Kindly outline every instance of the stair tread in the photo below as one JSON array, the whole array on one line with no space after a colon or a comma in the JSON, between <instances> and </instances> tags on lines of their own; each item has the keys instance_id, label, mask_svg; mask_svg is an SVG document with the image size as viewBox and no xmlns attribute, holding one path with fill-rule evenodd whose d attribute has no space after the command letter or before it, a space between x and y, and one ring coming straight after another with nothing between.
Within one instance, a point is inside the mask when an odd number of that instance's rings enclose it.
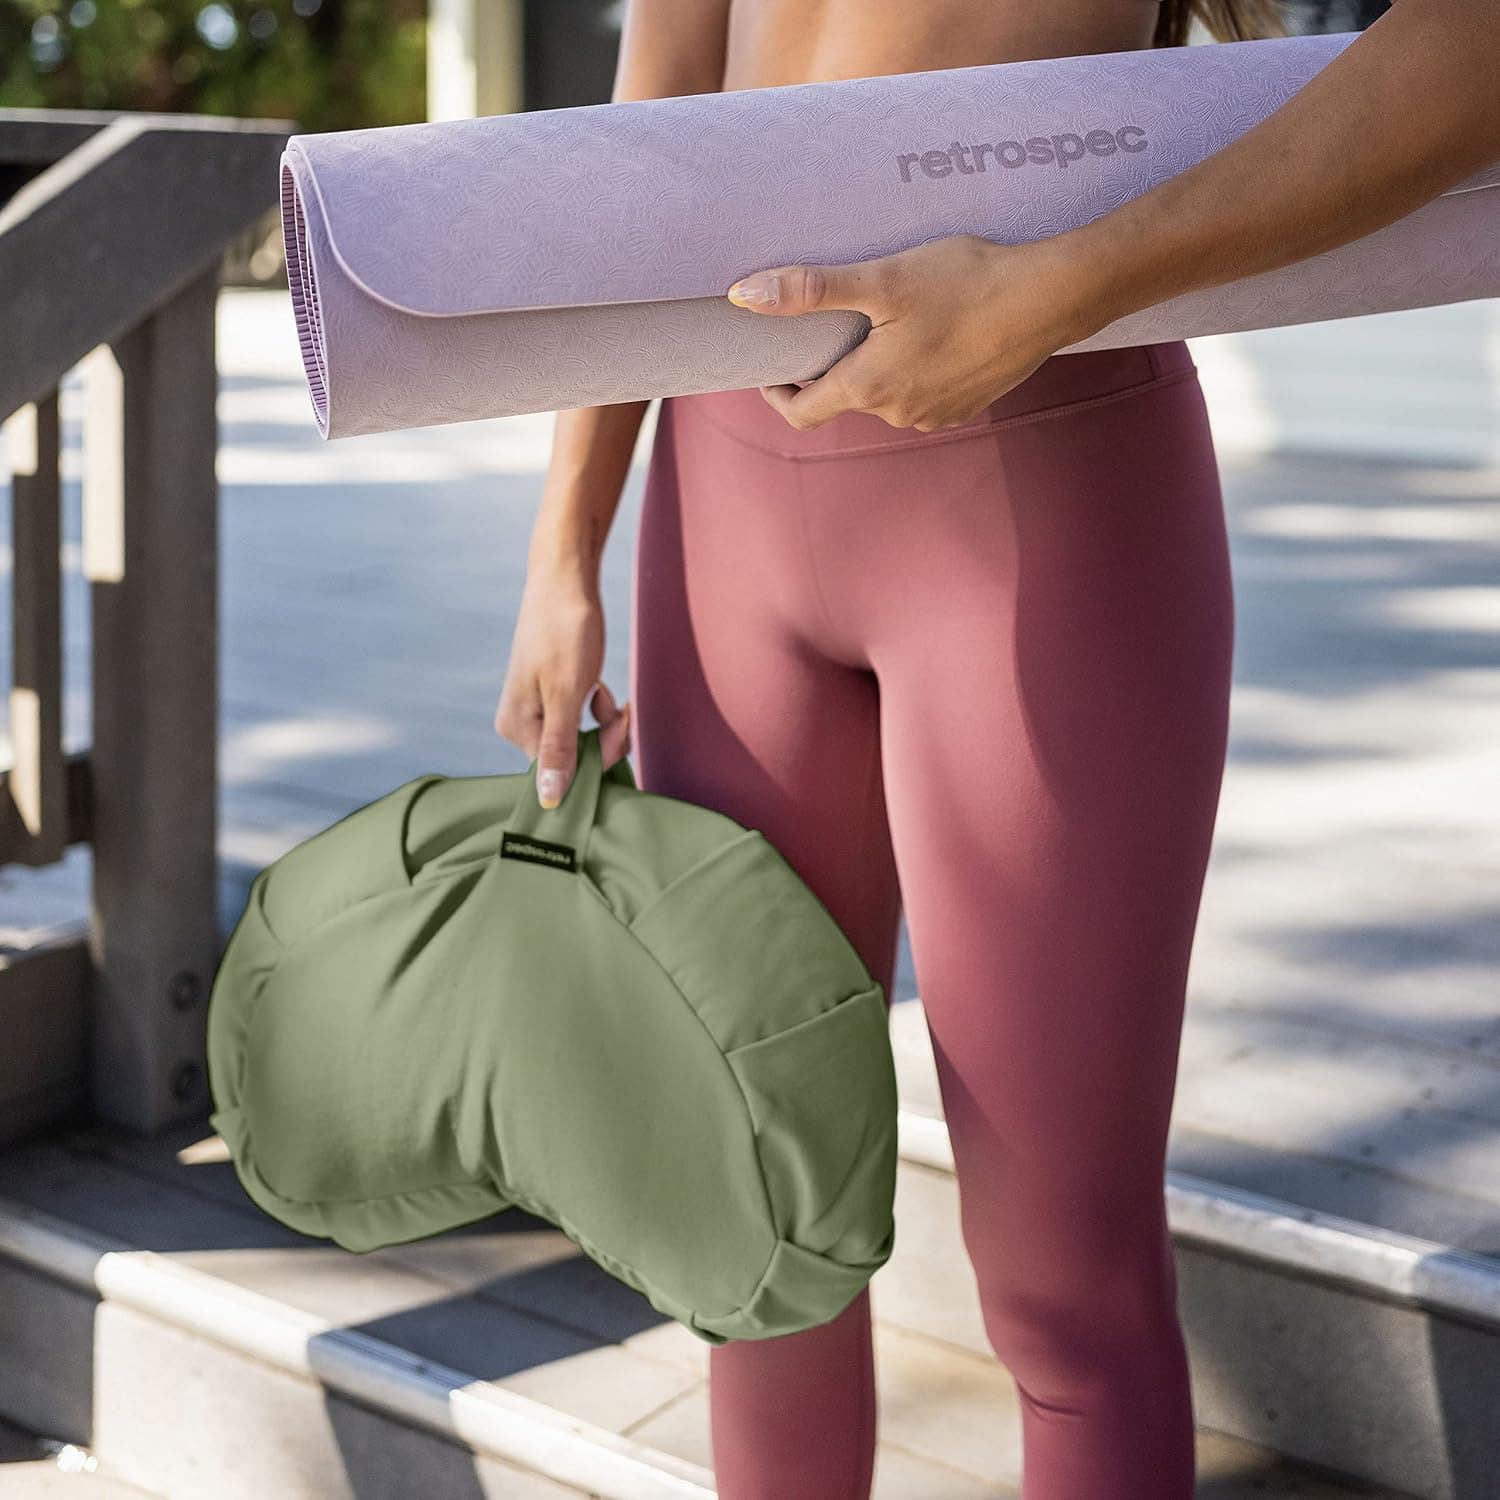
<instances>
[{"instance_id":1,"label":"stair tread","mask_svg":"<svg viewBox=\"0 0 1500 1500\"><path fill-rule=\"evenodd\" d=\"M359 1256L285 1230L249 1202L199 1126L189 1125L150 1141L82 1127L0 1152L6 1195L68 1222L145 1249L441 1364L471 1379L494 1383L706 1470L711 1468L706 1386L708 1347L578 1252L557 1230L515 1213L426 1241ZM993 1357L883 1318L883 1282L873 1282L882 1433L875 1500L964 1500L1011 1492L1019 1468L1018 1421L1013 1381ZM1317 1500L1372 1493L1314 1481L1267 1450L1207 1431L1199 1433L1200 1472L1214 1500L1263 1500L1280 1496ZM932 1232L943 1233L939 1214L910 1212ZM903 1191L919 1188L906 1168Z\"/></svg>"},{"instance_id":2,"label":"stair tread","mask_svg":"<svg viewBox=\"0 0 1500 1500\"><path fill-rule=\"evenodd\" d=\"M0 1483L6 1500L157 1500L148 1492L95 1472L65 1472L50 1460L33 1460L8 1464L0 1468Z\"/></svg>"},{"instance_id":3,"label":"stair tread","mask_svg":"<svg viewBox=\"0 0 1500 1500\"><path fill-rule=\"evenodd\" d=\"M40 1435L0 1417L0 1491L7 1500L158 1500L157 1496L96 1470L82 1469L71 1471L60 1466ZM77 1456L89 1459L85 1449L77 1448Z\"/></svg>"}]
</instances>

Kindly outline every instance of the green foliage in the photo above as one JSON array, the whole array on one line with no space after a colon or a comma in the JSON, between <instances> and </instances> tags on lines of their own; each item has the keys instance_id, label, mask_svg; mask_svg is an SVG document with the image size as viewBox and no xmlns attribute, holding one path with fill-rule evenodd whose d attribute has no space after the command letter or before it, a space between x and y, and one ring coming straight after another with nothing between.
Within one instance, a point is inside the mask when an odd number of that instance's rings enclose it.
<instances>
[{"instance_id":1,"label":"green foliage","mask_svg":"<svg viewBox=\"0 0 1500 1500\"><path fill-rule=\"evenodd\" d=\"M417 121L425 116L425 5L422 0L0 0L0 106L138 110L291 119L301 130L318 131Z\"/></svg>"}]
</instances>

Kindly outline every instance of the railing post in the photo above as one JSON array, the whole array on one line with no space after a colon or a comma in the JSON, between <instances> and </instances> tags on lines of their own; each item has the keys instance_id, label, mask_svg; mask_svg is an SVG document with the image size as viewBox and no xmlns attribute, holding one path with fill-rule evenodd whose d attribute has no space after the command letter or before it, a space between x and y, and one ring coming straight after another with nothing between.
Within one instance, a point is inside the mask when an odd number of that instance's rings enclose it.
<instances>
[{"instance_id":1,"label":"railing post","mask_svg":"<svg viewBox=\"0 0 1500 1500\"><path fill-rule=\"evenodd\" d=\"M8 785L26 837L14 856L27 864L46 865L61 859L67 846L67 808L61 725L60 428L58 391L54 392L18 410L5 425L12 474L13 614L13 666L10 699L10 721L14 759Z\"/></svg>"},{"instance_id":2,"label":"railing post","mask_svg":"<svg viewBox=\"0 0 1500 1500\"><path fill-rule=\"evenodd\" d=\"M523 107L523 0L429 0L427 82L429 121L516 112Z\"/></svg>"},{"instance_id":3,"label":"railing post","mask_svg":"<svg viewBox=\"0 0 1500 1500\"><path fill-rule=\"evenodd\" d=\"M90 360L85 369L85 571L91 585L92 619L94 864L90 952L95 976L89 1077L92 1104L102 1119L147 1134L204 1108L208 1099L203 1052L205 1003L218 951L216 756L218 673L215 313L220 259L215 260L158 311Z\"/></svg>"}]
</instances>

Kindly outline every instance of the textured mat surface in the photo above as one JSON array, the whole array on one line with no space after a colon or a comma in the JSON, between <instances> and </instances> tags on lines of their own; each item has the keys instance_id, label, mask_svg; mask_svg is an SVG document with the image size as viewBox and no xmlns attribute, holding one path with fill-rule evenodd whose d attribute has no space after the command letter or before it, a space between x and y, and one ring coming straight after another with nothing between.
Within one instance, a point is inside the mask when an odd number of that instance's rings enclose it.
<instances>
[{"instance_id":1,"label":"textured mat surface","mask_svg":"<svg viewBox=\"0 0 1500 1500\"><path fill-rule=\"evenodd\" d=\"M853 310L769 319L726 302L723 292L742 274L783 263L855 261L961 232L1019 244L1087 223L1230 143L1290 98L1358 36L1357 32L1040 60L292 137L282 161L283 218L299 336L319 430L330 437L816 377L866 335L869 321ZM1168 300L1119 320L1066 351L1149 343L1500 295L1500 162L1492 163L1402 219L1355 242L1278 270Z\"/></svg>"}]
</instances>

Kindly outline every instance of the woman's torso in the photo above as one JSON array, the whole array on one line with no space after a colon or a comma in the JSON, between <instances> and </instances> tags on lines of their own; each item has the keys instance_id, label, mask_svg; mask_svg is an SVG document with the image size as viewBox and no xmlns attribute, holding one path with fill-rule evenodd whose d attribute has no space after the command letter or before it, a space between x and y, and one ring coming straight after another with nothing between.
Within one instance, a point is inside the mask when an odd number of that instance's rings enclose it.
<instances>
[{"instance_id":1,"label":"woman's torso","mask_svg":"<svg viewBox=\"0 0 1500 1500\"><path fill-rule=\"evenodd\" d=\"M1057 0L1046 6L1015 0L731 0L723 89L730 90L1137 49L1151 46L1158 15L1157 0ZM1054 357L972 420L976 426L1027 419L1030 414L1097 399L1193 365L1185 344L1103 350ZM789 451L910 440L914 435L868 413L848 412L825 424L818 435L797 433L753 389L674 398L679 407L700 408L723 424Z\"/></svg>"},{"instance_id":2,"label":"woman's torso","mask_svg":"<svg viewBox=\"0 0 1500 1500\"><path fill-rule=\"evenodd\" d=\"M732 0L723 89L728 90L1137 49L1151 46L1159 9L1156 0L1057 0L1040 5L1027 0Z\"/></svg>"}]
</instances>

